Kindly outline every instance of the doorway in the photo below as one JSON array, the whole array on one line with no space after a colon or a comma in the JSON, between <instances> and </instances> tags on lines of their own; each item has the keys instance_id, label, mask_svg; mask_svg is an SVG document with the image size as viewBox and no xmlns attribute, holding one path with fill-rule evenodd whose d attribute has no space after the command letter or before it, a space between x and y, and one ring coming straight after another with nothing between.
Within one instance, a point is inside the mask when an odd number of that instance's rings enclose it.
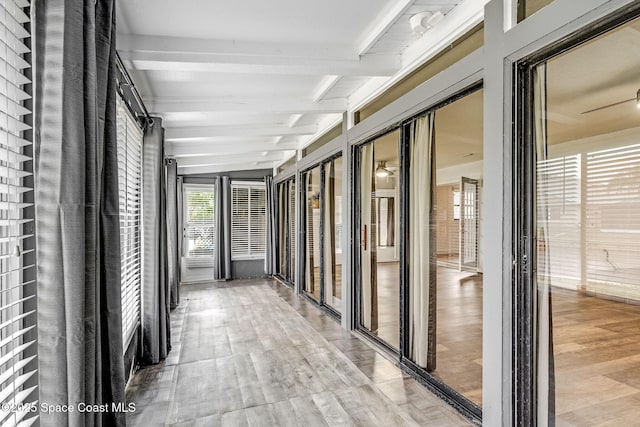
<instances>
[{"instance_id":1,"label":"doorway","mask_svg":"<svg viewBox=\"0 0 640 427\"><path fill-rule=\"evenodd\" d=\"M304 243L304 276L303 293L326 310L335 317L339 318L342 311L342 268L343 262L342 239L342 156L334 156L301 173L301 178L304 183L303 198L305 205L302 213L303 217Z\"/></svg>"},{"instance_id":2,"label":"doorway","mask_svg":"<svg viewBox=\"0 0 640 427\"><path fill-rule=\"evenodd\" d=\"M528 348L518 347L516 388L520 390L519 401L531 403L518 408L518 417L539 425L633 425L640 416L637 402L640 397L640 284L637 258L640 254L640 151L640 118L638 111L640 88L640 19L618 16L600 34L583 33L556 49L538 54L519 64L519 76L525 87L520 124L521 143L515 147L518 161L513 171L520 186L516 189L521 196L514 210L514 223L521 224L514 240L521 243L515 250L516 260L527 256L527 265L519 269L517 278L518 342Z\"/></svg>"},{"instance_id":3,"label":"doorway","mask_svg":"<svg viewBox=\"0 0 640 427\"><path fill-rule=\"evenodd\" d=\"M358 236L360 243L357 255L357 323L359 328L371 337L394 352L398 352L400 347L400 255L396 237L399 233L399 206L400 176L400 130L396 129L356 148L358 167L356 175L357 203L356 207Z\"/></svg>"}]
</instances>

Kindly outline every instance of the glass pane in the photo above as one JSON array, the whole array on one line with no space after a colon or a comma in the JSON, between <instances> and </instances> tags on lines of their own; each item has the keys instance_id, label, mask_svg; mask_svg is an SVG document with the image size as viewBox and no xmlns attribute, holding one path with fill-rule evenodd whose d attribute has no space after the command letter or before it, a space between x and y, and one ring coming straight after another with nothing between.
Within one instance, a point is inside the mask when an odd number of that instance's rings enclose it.
<instances>
[{"instance_id":1,"label":"glass pane","mask_svg":"<svg viewBox=\"0 0 640 427\"><path fill-rule=\"evenodd\" d=\"M640 134L637 95L640 85L638 70L640 51L640 20L635 20L551 59L533 69L533 132L535 147L536 218L534 223L536 239L534 297L537 416L539 425L634 425L640 418L640 406L636 401L640 384L640 263Z\"/></svg>"},{"instance_id":2,"label":"glass pane","mask_svg":"<svg viewBox=\"0 0 640 427\"><path fill-rule=\"evenodd\" d=\"M480 206L482 198L483 150L483 91L479 90L413 121L407 127L410 157L409 178L407 266L408 264L408 341L407 356L416 364L477 405L482 405L482 257L479 248L481 225Z\"/></svg>"},{"instance_id":3,"label":"glass pane","mask_svg":"<svg viewBox=\"0 0 640 427\"><path fill-rule=\"evenodd\" d=\"M321 176L320 169L320 165L303 175L305 184L305 210L304 214L305 220L305 274L304 291L318 301L320 301L320 267L321 263L320 248L320 223L321 205L320 180Z\"/></svg>"},{"instance_id":4,"label":"glass pane","mask_svg":"<svg viewBox=\"0 0 640 427\"><path fill-rule=\"evenodd\" d=\"M360 148L360 169L359 173L360 215L360 322L362 326L395 348L399 348L399 293L400 271L398 246L392 245L379 246L378 234L379 230L378 207L377 198L398 200L399 162L399 131L394 131ZM385 240L389 234L388 229L393 229L397 235L398 222L393 220L385 225ZM396 213L392 218L398 218Z\"/></svg>"},{"instance_id":5,"label":"glass pane","mask_svg":"<svg viewBox=\"0 0 640 427\"><path fill-rule=\"evenodd\" d=\"M291 179L278 184L278 248L277 252L278 258L278 275L293 284L295 271L295 256L294 252L295 244L295 181Z\"/></svg>"},{"instance_id":6,"label":"glass pane","mask_svg":"<svg viewBox=\"0 0 640 427\"><path fill-rule=\"evenodd\" d=\"M342 272L343 254L341 245L342 241L342 158L337 158L332 160L324 165L325 183L325 204L323 216L325 214L324 251L325 255L324 282L325 289L324 293L325 303L337 310L341 312L342 286Z\"/></svg>"},{"instance_id":7,"label":"glass pane","mask_svg":"<svg viewBox=\"0 0 640 427\"><path fill-rule=\"evenodd\" d=\"M214 253L215 234L214 231L214 191L187 190L187 257L213 257Z\"/></svg>"}]
</instances>

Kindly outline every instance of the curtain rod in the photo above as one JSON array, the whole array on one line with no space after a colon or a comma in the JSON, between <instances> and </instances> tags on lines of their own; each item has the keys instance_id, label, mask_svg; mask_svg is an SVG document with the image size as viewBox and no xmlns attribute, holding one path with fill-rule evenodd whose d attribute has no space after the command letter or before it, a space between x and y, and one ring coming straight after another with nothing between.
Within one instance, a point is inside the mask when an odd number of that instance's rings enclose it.
<instances>
[{"instance_id":1,"label":"curtain rod","mask_svg":"<svg viewBox=\"0 0 640 427\"><path fill-rule=\"evenodd\" d=\"M117 67L124 79L124 83L129 87L136 103L144 115L146 121L149 126L153 126L153 120L150 115L141 97L120 56L116 50L116 63Z\"/></svg>"}]
</instances>

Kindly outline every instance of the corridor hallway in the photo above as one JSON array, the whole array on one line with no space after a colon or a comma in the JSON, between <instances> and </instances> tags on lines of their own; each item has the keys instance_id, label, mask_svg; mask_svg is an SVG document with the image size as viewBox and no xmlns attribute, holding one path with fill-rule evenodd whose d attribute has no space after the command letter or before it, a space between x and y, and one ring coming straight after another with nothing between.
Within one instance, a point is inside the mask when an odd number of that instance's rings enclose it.
<instances>
[{"instance_id":1,"label":"corridor hallway","mask_svg":"<svg viewBox=\"0 0 640 427\"><path fill-rule=\"evenodd\" d=\"M395 426L409 425L459 426L471 425L452 408L414 380L403 374L395 365L300 296L295 296L291 289L272 280L239 280L225 283L212 283L182 286L182 303L172 315L172 349L168 358L161 364L140 369L131 380L127 392L127 400L136 404L136 411L129 414L128 425L139 426L183 425L188 426L309 426L330 425Z\"/></svg>"}]
</instances>

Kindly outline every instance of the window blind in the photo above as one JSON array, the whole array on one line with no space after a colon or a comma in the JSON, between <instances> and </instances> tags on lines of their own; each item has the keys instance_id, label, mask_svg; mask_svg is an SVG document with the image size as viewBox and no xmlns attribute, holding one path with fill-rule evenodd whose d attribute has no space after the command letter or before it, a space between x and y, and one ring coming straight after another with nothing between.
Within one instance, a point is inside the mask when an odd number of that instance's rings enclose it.
<instances>
[{"instance_id":1,"label":"window blind","mask_svg":"<svg viewBox=\"0 0 640 427\"><path fill-rule=\"evenodd\" d=\"M117 135L120 225L121 259L121 286L123 346L125 351L140 321L141 304L140 300L141 290L141 272L142 266L141 249L142 163L141 156L143 133L122 99L118 97L117 102Z\"/></svg>"},{"instance_id":2,"label":"window blind","mask_svg":"<svg viewBox=\"0 0 640 427\"><path fill-rule=\"evenodd\" d=\"M214 193L211 186L203 186L188 184L184 186L186 205L185 220L185 254L188 266L192 267L203 266L212 266L215 247L215 212Z\"/></svg>"},{"instance_id":3,"label":"window blind","mask_svg":"<svg viewBox=\"0 0 640 427\"><path fill-rule=\"evenodd\" d=\"M31 176L31 142L23 134L31 129L26 120L31 113L24 103L31 97L23 87L31 83L25 72L31 67L24 55L30 53L30 35L26 25L30 24L29 11L29 2L25 0L7 0L0 3L0 401L3 406L0 412L0 424L4 426L22 425L27 426L36 422L38 416L36 404L37 390L35 283L35 264L30 261L33 257L29 242L33 228L32 219L27 217L26 210L33 206L28 200L32 199Z\"/></svg>"},{"instance_id":4,"label":"window blind","mask_svg":"<svg viewBox=\"0 0 640 427\"><path fill-rule=\"evenodd\" d=\"M581 243L580 221L581 201L580 165L581 154L539 161L537 166L538 176L538 206L546 207L537 214L546 217L549 235L546 239L550 246L550 252L548 273L554 278L553 285L575 290L580 283Z\"/></svg>"},{"instance_id":5,"label":"window blind","mask_svg":"<svg viewBox=\"0 0 640 427\"><path fill-rule=\"evenodd\" d=\"M266 192L264 184L243 184L232 184L231 242L231 251L232 259L247 258L263 258L265 254L266 224Z\"/></svg>"},{"instance_id":6,"label":"window blind","mask_svg":"<svg viewBox=\"0 0 640 427\"><path fill-rule=\"evenodd\" d=\"M586 259L587 291L628 300L640 301L640 268L638 261L640 254L640 143L586 153L586 237L588 244L586 248Z\"/></svg>"}]
</instances>

